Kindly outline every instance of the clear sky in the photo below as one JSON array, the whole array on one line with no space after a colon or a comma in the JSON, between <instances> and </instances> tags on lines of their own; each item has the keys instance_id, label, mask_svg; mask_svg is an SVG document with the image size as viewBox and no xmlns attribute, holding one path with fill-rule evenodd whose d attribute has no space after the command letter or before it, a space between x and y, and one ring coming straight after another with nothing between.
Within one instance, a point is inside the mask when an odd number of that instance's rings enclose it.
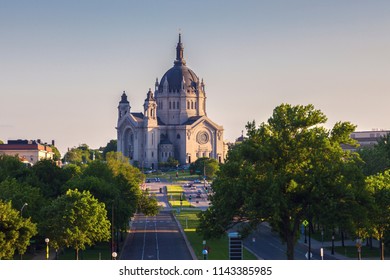
<instances>
[{"instance_id":1,"label":"clear sky","mask_svg":"<svg viewBox=\"0 0 390 280\"><path fill-rule=\"evenodd\" d=\"M303 0L203 1L169 0L165 1L103 0L0 0L0 139L5 142L10 139L41 139L49 143L54 139L62 154L69 148L84 143L95 149L105 145L111 139L116 139L117 107L122 91L126 90L133 111L140 112L148 89L154 87L155 78L160 78L173 64L178 33L181 29L186 63L206 84L207 114L214 121L224 127L225 140L233 141L240 136L248 121L264 122L270 117L274 108L282 103L301 104L312 104L328 116L327 126L331 127L336 121L350 121L358 126L357 130L390 129L390 0L368 0Z\"/></svg>"}]
</instances>

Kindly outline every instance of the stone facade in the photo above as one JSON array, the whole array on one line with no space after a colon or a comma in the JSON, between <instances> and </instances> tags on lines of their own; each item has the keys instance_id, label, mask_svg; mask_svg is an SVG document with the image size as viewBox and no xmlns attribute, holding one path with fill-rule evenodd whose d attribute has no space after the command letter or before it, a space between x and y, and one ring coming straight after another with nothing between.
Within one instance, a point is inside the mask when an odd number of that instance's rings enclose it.
<instances>
[{"instance_id":1,"label":"stone facade","mask_svg":"<svg viewBox=\"0 0 390 280\"><path fill-rule=\"evenodd\" d=\"M143 112L132 112L126 93L123 92L118 108L118 119L117 128L118 150L131 159L132 164L147 168L157 168L159 162L166 162L170 156L177 159L181 165L188 164L201 157L213 158L220 162L224 161L226 150L223 137L223 127L215 123L206 116L206 98L205 85L191 69L187 67L183 55L183 47L179 33L179 41L176 48L176 59L173 66L163 76L160 81L156 80L154 92L150 89L147 93Z\"/></svg>"}]
</instances>

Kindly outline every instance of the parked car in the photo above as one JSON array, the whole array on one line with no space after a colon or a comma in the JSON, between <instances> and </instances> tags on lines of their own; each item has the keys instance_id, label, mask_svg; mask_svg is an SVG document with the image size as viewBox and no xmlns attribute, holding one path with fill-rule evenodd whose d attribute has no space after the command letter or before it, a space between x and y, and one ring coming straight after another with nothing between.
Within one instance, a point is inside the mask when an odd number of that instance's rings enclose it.
<instances>
[{"instance_id":1,"label":"parked car","mask_svg":"<svg viewBox=\"0 0 390 280\"><path fill-rule=\"evenodd\" d=\"M195 181L194 179L194 184L198 184L202 182L201 181L197 179Z\"/></svg>"}]
</instances>

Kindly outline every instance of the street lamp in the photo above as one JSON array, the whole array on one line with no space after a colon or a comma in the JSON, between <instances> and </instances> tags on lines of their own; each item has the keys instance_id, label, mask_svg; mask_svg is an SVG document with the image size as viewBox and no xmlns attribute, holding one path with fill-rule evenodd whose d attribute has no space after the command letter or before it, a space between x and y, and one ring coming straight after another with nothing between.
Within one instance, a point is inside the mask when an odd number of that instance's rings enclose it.
<instances>
[{"instance_id":1,"label":"street lamp","mask_svg":"<svg viewBox=\"0 0 390 280\"><path fill-rule=\"evenodd\" d=\"M112 252L112 259L115 260L116 260L117 256L117 254L114 250L114 252Z\"/></svg>"},{"instance_id":2,"label":"street lamp","mask_svg":"<svg viewBox=\"0 0 390 280\"><path fill-rule=\"evenodd\" d=\"M28 203L24 203L20 211L21 216L22 218L22 214L24 207L28 205Z\"/></svg>"},{"instance_id":3,"label":"street lamp","mask_svg":"<svg viewBox=\"0 0 390 280\"><path fill-rule=\"evenodd\" d=\"M24 216L22 215L24 207L28 205L27 203L24 203L20 211L21 218ZM23 259L23 254L20 254L21 260Z\"/></svg>"},{"instance_id":4,"label":"street lamp","mask_svg":"<svg viewBox=\"0 0 390 280\"><path fill-rule=\"evenodd\" d=\"M332 247L331 254L334 255L334 238L335 240L334 231L332 234Z\"/></svg>"},{"instance_id":5,"label":"street lamp","mask_svg":"<svg viewBox=\"0 0 390 280\"><path fill-rule=\"evenodd\" d=\"M45 238L46 246L46 258L48 261L49 257L49 240L50 242L49 238Z\"/></svg>"}]
</instances>

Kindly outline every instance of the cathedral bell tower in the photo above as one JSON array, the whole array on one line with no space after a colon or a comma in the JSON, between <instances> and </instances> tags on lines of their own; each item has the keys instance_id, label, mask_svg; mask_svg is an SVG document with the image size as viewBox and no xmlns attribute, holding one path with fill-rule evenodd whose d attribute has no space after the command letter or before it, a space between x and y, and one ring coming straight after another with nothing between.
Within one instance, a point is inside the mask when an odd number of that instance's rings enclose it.
<instances>
[{"instance_id":1,"label":"cathedral bell tower","mask_svg":"<svg viewBox=\"0 0 390 280\"><path fill-rule=\"evenodd\" d=\"M144 103L144 115L145 147L144 160L145 166L149 166L154 169L158 167L158 154L159 132L156 110L157 108L157 103L154 97L153 93L150 88Z\"/></svg>"},{"instance_id":2,"label":"cathedral bell tower","mask_svg":"<svg viewBox=\"0 0 390 280\"><path fill-rule=\"evenodd\" d=\"M130 114L130 104L128 100L127 101L127 96L124 90L123 93L121 97L121 101L119 102L118 109L118 120L122 119L125 116L129 114Z\"/></svg>"},{"instance_id":3,"label":"cathedral bell tower","mask_svg":"<svg viewBox=\"0 0 390 280\"><path fill-rule=\"evenodd\" d=\"M157 116L156 114L157 104L152 92L150 88L147 94L147 98L145 99L144 106L144 119L146 122L148 127L149 126L157 125Z\"/></svg>"}]
</instances>

